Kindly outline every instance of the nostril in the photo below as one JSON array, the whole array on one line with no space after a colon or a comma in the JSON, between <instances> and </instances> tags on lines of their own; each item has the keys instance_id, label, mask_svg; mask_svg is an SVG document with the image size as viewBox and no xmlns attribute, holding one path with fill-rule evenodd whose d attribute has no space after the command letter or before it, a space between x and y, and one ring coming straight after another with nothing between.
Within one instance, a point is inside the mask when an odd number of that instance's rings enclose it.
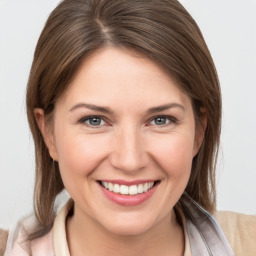
<instances>
[{"instance_id":1,"label":"nostril","mask_svg":"<svg viewBox=\"0 0 256 256\"><path fill-rule=\"evenodd\" d=\"M139 131L130 131L124 130L121 136L119 138L117 135L113 141L113 150L109 156L110 161L113 167L120 170L129 172L134 171L138 171L144 168L148 165L149 161L149 157L144 147L144 143L143 142L137 133Z\"/></svg>"},{"instance_id":2,"label":"nostril","mask_svg":"<svg viewBox=\"0 0 256 256\"><path fill-rule=\"evenodd\" d=\"M134 172L139 171L143 169L147 166L148 162L146 156L136 155L131 153L131 152L124 155L116 154L111 157L111 165L116 169L123 170L121 171Z\"/></svg>"}]
</instances>

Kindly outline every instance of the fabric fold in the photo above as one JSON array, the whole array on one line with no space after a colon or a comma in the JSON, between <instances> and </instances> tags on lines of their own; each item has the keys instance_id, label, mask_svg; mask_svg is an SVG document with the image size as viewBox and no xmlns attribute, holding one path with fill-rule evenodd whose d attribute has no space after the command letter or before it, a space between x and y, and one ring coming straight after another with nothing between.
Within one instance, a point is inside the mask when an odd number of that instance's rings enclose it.
<instances>
[{"instance_id":1,"label":"fabric fold","mask_svg":"<svg viewBox=\"0 0 256 256\"><path fill-rule=\"evenodd\" d=\"M199 256L234 256L234 253L227 239L222 230L215 219L197 203L185 192L184 193L180 200L180 203L186 218L187 231L189 237L192 255Z\"/></svg>"}]
</instances>

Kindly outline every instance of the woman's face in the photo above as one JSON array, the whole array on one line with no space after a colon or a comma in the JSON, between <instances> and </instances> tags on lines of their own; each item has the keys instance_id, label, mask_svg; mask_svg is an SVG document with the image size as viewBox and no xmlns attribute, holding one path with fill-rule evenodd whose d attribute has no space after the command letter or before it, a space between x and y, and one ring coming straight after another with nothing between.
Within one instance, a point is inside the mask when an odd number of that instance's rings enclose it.
<instances>
[{"instance_id":1,"label":"woman's face","mask_svg":"<svg viewBox=\"0 0 256 256\"><path fill-rule=\"evenodd\" d=\"M114 48L106 48L94 53L84 60L65 94L57 101L54 116L53 136L45 133L45 138L51 155L59 164L61 174L65 187L75 202L75 217L84 218L108 231L118 234L140 234L155 227L165 221L169 222L172 210L184 191L190 175L192 160L198 150L200 143L200 136L196 136L195 121L190 98L179 89L171 78L155 63L131 51Z\"/></svg>"}]
</instances>

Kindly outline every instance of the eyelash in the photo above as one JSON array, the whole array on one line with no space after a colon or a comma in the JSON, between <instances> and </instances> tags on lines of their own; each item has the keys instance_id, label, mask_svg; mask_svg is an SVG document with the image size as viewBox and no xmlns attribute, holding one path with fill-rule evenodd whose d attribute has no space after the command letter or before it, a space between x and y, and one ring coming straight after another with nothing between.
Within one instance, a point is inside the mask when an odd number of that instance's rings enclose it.
<instances>
[{"instance_id":1,"label":"eyelash","mask_svg":"<svg viewBox=\"0 0 256 256\"><path fill-rule=\"evenodd\" d=\"M84 124L90 127L95 128L101 128L103 126L109 125L109 123L110 122L106 121L105 117L99 116L88 116L81 118L79 121L80 124ZM163 127L168 126L170 124L177 124L178 122L178 121L175 117L166 115L160 115L152 118L147 121L147 125L145 126L149 126L151 122L156 121L156 119L161 118L169 120L169 122L165 124L159 125L154 124L156 125L154 126ZM93 118L100 119L100 121L102 121L106 124L101 125L97 125L95 126L91 124L85 123L88 121L92 120Z\"/></svg>"},{"instance_id":2,"label":"eyelash","mask_svg":"<svg viewBox=\"0 0 256 256\"><path fill-rule=\"evenodd\" d=\"M175 124L177 123L177 119L175 117L166 115L159 115L161 116L157 116L150 119L149 123L150 123L155 120L155 121L159 118L165 119L170 121L169 122L165 124L159 125L154 124L157 126L162 127L168 126L170 124Z\"/></svg>"},{"instance_id":3,"label":"eyelash","mask_svg":"<svg viewBox=\"0 0 256 256\"><path fill-rule=\"evenodd\" d=\"M105 120L105 118L101 116L87 116L85 117L84 117L81 119L79 121L80 124L84 124L90 127L97 128L99 128L106 125L107 124L109 123ZM105 123L104 125L94 126L90 124L85 123L85 122L93 119L94 118L100 119L100 120L105 122Z\"/></svg>"}]
</instances>

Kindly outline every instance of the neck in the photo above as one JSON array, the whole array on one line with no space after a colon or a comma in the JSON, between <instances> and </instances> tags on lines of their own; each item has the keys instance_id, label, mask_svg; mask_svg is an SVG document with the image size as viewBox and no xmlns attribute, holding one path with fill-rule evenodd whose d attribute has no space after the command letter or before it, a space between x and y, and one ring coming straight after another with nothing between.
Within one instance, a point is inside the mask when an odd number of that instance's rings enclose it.
<instances>
[{"instance_id":1,"label":"neck","mask_svg":"<svg viewBox=\"0 0 256 256\"><path fill-rule=\"evenodd\" d=\"M89 255L94 256L94 255L129 256L137 256L141 255L148 256L163 255L173 256L171 255L179 256L183 255L184 249L184 236L182 227L178 224L174 210L166 217L149 230L141 234L135 235L120 235L110 232L102 227L88 216L80 213L75 208L73 216L72 216L67 219L67 237L71 256Z\"/></svg>"}]
</instances>

